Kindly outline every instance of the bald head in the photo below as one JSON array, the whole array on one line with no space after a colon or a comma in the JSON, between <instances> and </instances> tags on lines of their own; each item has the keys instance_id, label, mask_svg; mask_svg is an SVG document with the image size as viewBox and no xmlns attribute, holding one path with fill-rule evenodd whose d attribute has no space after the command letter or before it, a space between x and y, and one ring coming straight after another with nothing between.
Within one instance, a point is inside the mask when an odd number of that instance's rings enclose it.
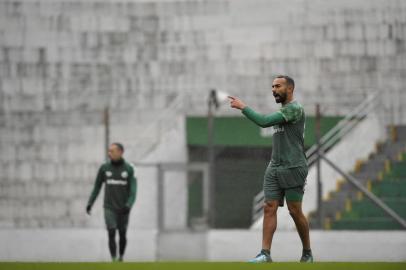
<instances>
[{"instance_id":1,"label":"bald head","mask_svg":"<svg viewBox=\"0 0 406 270\"><path fill-rule=\"evenodd\" d=\"M120 143L112 143L109 147L108 151L108 155L110 159L110 160L115 161L119 161L117 160L123 159L122 158L124 151L124 146Z\"/></svg>"}]
</instances>

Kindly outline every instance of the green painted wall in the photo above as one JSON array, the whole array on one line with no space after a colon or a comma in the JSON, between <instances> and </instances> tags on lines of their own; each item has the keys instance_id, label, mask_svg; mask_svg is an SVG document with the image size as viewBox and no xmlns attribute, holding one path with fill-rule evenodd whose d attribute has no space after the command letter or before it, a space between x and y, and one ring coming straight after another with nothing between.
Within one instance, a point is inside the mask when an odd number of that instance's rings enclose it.
<instances>
[{"instance_id":1,"label":"green painted wall","mask_svg":"<svg viewBox=\"0 0 406 270\"><path fill-rule=\"evenodd\" d=\"M271 138L269 133L270 129L262 129L244 117L216 117L214 121L215 132L214 135L214 142L216 145L227 146L271 146ZM187 141L189 145L203 146L207 144L207 117L187 117L186 130L187 128ZM309 147L315 143L315 133L314 131L315 117L311 116L307 116L306 120L305 141L305 146ZM338 123L343 117L339 116L333 117L323 117L321 121L321 126L322 134L324 134Z\"/></svg>"}]
</instances>

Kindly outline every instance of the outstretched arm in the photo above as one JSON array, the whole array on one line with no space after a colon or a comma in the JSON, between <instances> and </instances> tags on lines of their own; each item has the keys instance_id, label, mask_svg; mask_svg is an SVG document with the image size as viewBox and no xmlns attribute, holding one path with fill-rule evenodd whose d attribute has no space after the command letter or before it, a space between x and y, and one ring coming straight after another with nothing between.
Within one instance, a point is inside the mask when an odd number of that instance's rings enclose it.
<instances>
[{"instance_id":1,"label":"outstretched arm","mask_svg":"<svg viewBox=\"0 0 406 270\"><path fill-rule=\"evenodd\" d=\"M279 124L285 123L285 119L281 113L280 112L276 112L268 115L263 115L258 113L252 109L248 107L245 107L242 111L242 112L248 119L252 121L259 126L263 128L270 127Z\"/></svg>"},{"instance_id":2,"label":"outstretched arm","mask_svg":"<svg viewBox=\"0 0 406 270\"><path fill-rule=\"evenodd\" d=\"M229 96L230 102L231 107L233 108L240 109L245 116L250 120L259 126L264 128L279 124L285 123L286 121L281 112L277 112L267 115L263 115L258 113L249 107L239 99L235 97Z\"/></svg>"}]
</instances>

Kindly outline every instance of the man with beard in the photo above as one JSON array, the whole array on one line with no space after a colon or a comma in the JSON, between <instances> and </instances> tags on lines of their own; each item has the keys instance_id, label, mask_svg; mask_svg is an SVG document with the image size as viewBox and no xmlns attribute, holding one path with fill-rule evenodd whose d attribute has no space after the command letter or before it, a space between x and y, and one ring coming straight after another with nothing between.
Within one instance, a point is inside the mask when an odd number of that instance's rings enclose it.
<instances>
[{"instance_id":1,"label":"man with beard","mask_svg":"<svg viewBox=\"0 0 406 270\"><path fill-rule=\"evenodd\" d=\"M94 187L89 199L86 209L86 211L90 216L92 207L98 195L103 184L105 184L104 206L104 215L106 226L108 233L108 241L110 253L113 261L117 261L116 230L119 234L119 254L118 261L123 261L123 258L127 242L126 235L129 219L130 210L135 201L137 184L134 174L134 167L123 159L124 146L120 143L114 143L109 146L108 155L110 160L101 166L98 172Z\"/></svg>"},{"instance_id":2,"label":"man with beard","mask_svg":"<svg viewBox=\"0 0 406 270\"><path fill-rule=\"evenodd\" d=\"M313 258L310 246L309 227L307 220L302 211L302 200L308 171L307 162L304 150L304 141L305 115L303 107L293 98L294 86L294 81L291 77L284 75L279 75L273 81L272 90L276 103L281 103L282 107L277 112L267 115L261 115L248 106L238 98L230 96L230 103L231 107L241 110L246 117L262 128L273 127L272 146L272 158L265 172L263 188L265 197L263 226L262 249L258 255L250 261L255 263L272 262L270 251L274 232L277 226L277 210L279 206L283 206L285 196L289 212L294 221L303 246L301 262L313 262Z\"/></svg>"}]
</instances>

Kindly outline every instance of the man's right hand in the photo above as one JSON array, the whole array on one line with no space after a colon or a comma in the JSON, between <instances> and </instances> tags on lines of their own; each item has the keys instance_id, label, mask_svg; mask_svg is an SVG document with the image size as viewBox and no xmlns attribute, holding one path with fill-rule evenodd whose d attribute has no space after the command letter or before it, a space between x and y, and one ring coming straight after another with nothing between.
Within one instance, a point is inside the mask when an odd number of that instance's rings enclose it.
<instances>
[{"instance_id":1,"label":"man's right hand","mask_svg":"<svg viewBox=\"0 0 406 270\"><path fill-rule=\"evenodd\" d=\"M91 215L91 210L92 206L91 205L87 205L86 210L87 214L90 215Z\"/></svg>"},{"instance_id":2,"label":"man's right hand","mask_svg":"<svg viewBox=\"0 0 406 270\"><path fill-rule=\"evenodd\" d=\"M228 97L230 100L230 106L233 108L242 110L243 109L246 107L246 104L239 99L239 98L231 96L228 96Z\"/></svg>"}]
</instances>

